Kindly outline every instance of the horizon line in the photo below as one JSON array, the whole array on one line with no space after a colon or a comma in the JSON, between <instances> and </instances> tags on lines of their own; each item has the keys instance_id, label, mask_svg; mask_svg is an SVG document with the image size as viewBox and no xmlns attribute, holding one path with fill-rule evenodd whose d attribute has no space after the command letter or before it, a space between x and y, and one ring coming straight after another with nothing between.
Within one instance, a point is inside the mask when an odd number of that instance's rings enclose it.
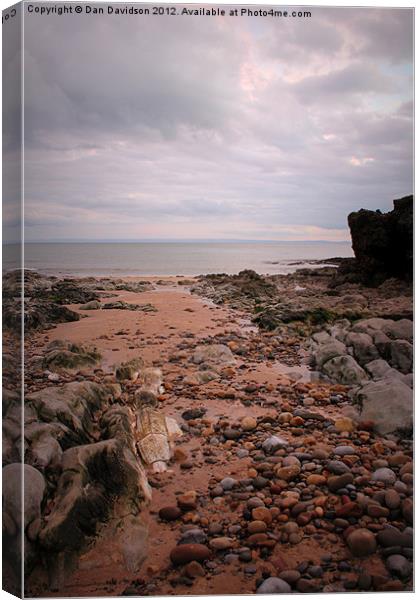
<instances>
[{"instance_id":1,"label":"horizon line","mask_svg":"<svg viewBox=\"0 0 420 600\"><path fill-rule=\"evenodd\" d=\"M167 243L284 243L288 244L293 243L332 243L346 244L351 243L351 240L325 240L321 239L313 240L309 239L301 240L281 240L269 239L265 240L257 239L236 239L230 238L220 239L210 238L206 239L198 238L188 238L184 239L174 238L160 238L130 239L71 239L33 240L25 240L23 244L74 243L107 243L111 244L116 243ZM22 242L3 242L4 245L19 244Z\"/></svg>"}]
</instances>

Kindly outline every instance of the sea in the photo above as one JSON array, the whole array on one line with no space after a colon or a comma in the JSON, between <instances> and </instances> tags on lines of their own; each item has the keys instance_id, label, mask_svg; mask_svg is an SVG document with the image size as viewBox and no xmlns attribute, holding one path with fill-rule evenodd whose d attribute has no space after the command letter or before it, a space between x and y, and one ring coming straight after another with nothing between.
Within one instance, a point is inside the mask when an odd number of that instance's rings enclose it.
<instances>
[{"instance_id":1,"label":"sea","mask_svg":"<svg viewBox=\"0 0 420 600\"><path fill-rule=\"evenodd\" d=\"M260 274L285 274L293 272L299 268L314 267L313 261L335 257L352 257L353 253L350 242L238 242L120 242L25 243L25 268L37 271L48 275L69 276L146 276L155 275L162 276L179 275L190 276L215 273L235 274L244 269L251 269ZM15 269L16 245L3 245L3 270Z\"/></svg>"}]
</instances>

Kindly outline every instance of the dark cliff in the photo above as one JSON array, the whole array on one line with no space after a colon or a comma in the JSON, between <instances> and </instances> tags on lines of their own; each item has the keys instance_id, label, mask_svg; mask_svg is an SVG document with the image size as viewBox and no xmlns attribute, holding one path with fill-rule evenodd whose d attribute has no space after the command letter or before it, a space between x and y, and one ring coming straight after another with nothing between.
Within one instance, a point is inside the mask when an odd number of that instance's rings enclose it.
<instances>
[{"instance_id":1,"label":"dark cliff","mask_svg":"<svg viewBox=\"0 0 420 600\"><path fill-rule=\"evenodd\" d=\"M349 281L357 281L369 285L379 285L388 278L395 278L412 282L413 276L413 195L394 200L394 209L387 213L363 209L349 214L348 221L352 239L352 246L356 258L344 262L339 270L338 277Z\"/></svg>"}]
</instances>

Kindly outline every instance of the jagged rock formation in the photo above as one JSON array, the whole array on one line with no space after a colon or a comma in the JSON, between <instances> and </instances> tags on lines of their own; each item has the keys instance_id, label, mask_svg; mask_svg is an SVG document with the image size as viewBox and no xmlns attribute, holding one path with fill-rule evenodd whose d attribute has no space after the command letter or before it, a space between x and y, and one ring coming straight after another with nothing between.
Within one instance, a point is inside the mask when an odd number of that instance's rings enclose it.
<instances>
[{"instance_id":1,"label":"jagged rock formation","mask_svg":"<svg viewBox=\"0 0 420 600\"><path fill-rule=\"evenodd\" d=\"M136 390L137 396L129 401L120 384L110 382L105 384L87 380L48 386L25 396L24 421L24 440L21 444L21 407L19 394L7 391L3 414L3 474L8 483L3 488L3 503L6 510L5 534L9 544L10 561L18 578L20 570L19 561L22 527L12 515L20 514L18 503L22 495L19 487L22 467L30 489L26 490L24 510L25 530L25 568L28 575L41 555L48 565L51 590L59 589L65 579L77 565L78 557L97 536L99 524L104 522L114 530L113 537L118 541L127 568L135 572L147 554L148 528L142 514L152 495L139 446L138 432L143 393L153 397L155 403L162 384L162 375L159 369L144 367L140 358L133 361L137 364ZM60 354L60 366L67 363L69 353L71 366L80 360L97 361L99 356L82 347L59 340L49 345L42 365L51 369L52 359ZM167 446L169 459L170 432L168 432Z\"/></svg>"},{"instance_id":2,"label":"jagged rock formation","mask_svg":"<svg viewBox=\"0 0 420 600\"><path fill-rule=\"evenodd\" d=\"M363 209L349 214L348 219L355 258L343 262L340 266L338 273L338 281L360 282L369 285L378 285L387 279L393 277L409 281L413 280L413 195L394 200L394 210L384 214L379 211L374 211Z\"/></svg>"}]
</instances>

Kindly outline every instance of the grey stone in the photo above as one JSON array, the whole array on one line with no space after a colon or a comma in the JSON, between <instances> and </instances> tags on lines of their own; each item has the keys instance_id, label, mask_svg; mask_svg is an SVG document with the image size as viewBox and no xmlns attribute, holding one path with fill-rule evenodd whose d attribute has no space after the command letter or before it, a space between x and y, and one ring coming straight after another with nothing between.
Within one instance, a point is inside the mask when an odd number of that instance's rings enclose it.
<instances>
[{"instance_id":1,"label":"grey stone","mask_svg":"<svg viewBox=\"0 0 420 600\"><path fill-rule=\"evenodd\" d=\"M288 442L282 438L280 438L276 436L271 436L265 440L262 445L264 452L268 453L272 453L276 451L281 448L288 446Z\"/></svg>"},{"instance_id":2,"label":"grey stone","mask_svg":"<svg viewBox=\"0 0 420 600\"><path fill-rule=\"evenodd\" d=\"M412 371L413 363L413 346L408 341L402 340L396 340L391 342L390 348L391 356L391 364L397 369L406 375Z\"/></svg>"},{"instance_id":3,"label":"grey stone","mask_svg":"<svg viewBox=\"0 0 420 600\"><path fill-rule=\"evenodd\" d=\"M324 363L323 368L324 372L333 380L345 385L357 385L362 383L368 379L366 372L358 364L353 357L346 355L344 356L338 356Z\"/></svg>"},{"instance_id":4,"label":"grey stone","mask_svg":"<svg viewBox=\"0 0 420 600\"><path fill-rule=\"evenodd\" d=\"M315 350L314 355L314 361L317 368L321 369L325 363L335 357L347 354L346 353L346 346L341 342L337 340L332 340L328 342L323 344L322 344Z\"/></svg>"},{"instance_id":5,"label":"grey stone","mask_svg":"<svg viewBox=\"0 0 420 600\"><path fill-rule=\"evenodd\" d=\"M372 480L376 482L380 482L384 483L388 485L393 485L396 481L397 478L395 474L391 469L384 467L385 468L380 468L375 471L372 476Z\"/></svg>"},{"instance_id":6,"label":"grey stone","mask_svg":"<svg viewBox=\"0 0 420 600\"><path fill-rule=\"evenodd\" d=\"M259 586L256 592L258 594L268 594L287 593L291 593L291 588L289 584L285 581L277 577L269 577Z\"/></svg>"},{"instance_id":7,"label":"grey stone","mask_svg":"<svg viewBox=\"0 0 420 600\"><path fill-rule=\"evenodd\" d=\"M402 382L395 379L389 380L382 380L365 384L354 394L354 400L361 408L360 418L365 421L373 421L375 430L381 434L385 434L390 433L399 429L411 429L413 425L413 394L411 389Z\"/></svg>"},{"instance_id":8,"label":"grey stone","mask_svg":"<svg viewBox=\"0 0 420 600\"><path fill-rule=\"evenodd\" d=\"M369 334L365 333L350 332L346 337L346 345L352 347L354 351L354 355L359 363L363 365L376 359L379 358L379 353L373 342L372 338Z\"/></svg>"}]
</instances>

